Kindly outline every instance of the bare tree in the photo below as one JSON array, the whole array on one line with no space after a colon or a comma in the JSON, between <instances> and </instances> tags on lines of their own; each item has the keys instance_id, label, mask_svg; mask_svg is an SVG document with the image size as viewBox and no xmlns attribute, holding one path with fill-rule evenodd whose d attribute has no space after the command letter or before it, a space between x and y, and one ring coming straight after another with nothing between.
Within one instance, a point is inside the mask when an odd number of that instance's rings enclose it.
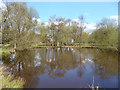
<instances>
[{"instance_id":1,"label":"bare tree","mask_svg":"<svg viewBox=\"0 0 120 90\"><path fill-rule=\"evenodd\" d=\"M85 20L83 15L82 15L78 17L79 21L80 28L79 31L79 45L82 40L81 38L82 36L82 34L85 28L86 28L85 25Z\"/></svg>"}]
</instances>

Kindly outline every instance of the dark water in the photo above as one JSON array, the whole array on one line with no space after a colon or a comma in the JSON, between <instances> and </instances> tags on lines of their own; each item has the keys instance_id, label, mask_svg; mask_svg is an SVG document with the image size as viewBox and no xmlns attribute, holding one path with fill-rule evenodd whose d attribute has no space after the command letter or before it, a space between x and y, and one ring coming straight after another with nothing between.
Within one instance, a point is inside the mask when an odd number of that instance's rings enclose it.
<instances>
[{"instance_id":1,"label":"dark water","mask_svg":"<svg viewBox=\"0 0 120 90\"><path fill-rule=\"evenodd\" d=\"M7 71L8 70L17 76L20 76L25 78L26 82L24 86L24 87L35 88L88 88L90 84L91 86L93 82L94 79L94 83L96 87L97 85L101 88L117 88L118 86L118 55L112 52L105 51L96 49L89 49L69 48L53 48L55 49L49 48L39 48L41 49L28 50L20 52L16 52L18 53L12 55L9 57L3 57L3 61L2 63L7 67Z\"/></svg>"}]
</instances>

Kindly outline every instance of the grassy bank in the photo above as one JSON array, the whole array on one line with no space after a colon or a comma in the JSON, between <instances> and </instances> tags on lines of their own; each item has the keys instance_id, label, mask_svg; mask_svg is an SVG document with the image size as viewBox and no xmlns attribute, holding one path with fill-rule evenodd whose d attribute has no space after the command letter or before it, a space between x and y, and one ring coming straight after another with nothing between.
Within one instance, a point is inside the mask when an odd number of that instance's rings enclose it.
<instances>
[{"instance_id":1,"label":"grassy bank","mask_svg":"<svg viewBox=\"0 0 120 90\"><path fill-rule=\"evenodd\" d=\"M50 44L48 45L47 43L48 46L45 45L47 44L34 44L30 46L32 47L27 47L26 49L40 48L61 48L68 47L72 47L75 48L73 47L86 48L92 48L97 49L95 48L99 49L112 51L117 52L118 52L118 49L113 47L108 46L110 47L107 46L103 46L95 44L88 44L90 43L86 44L83 44L79 45L78 43L73 45L69 45L55 46L51 46ZM13 52L14 51L13 47L5 46L7 45L2 45L2 48L0 48L0 56L6 56L10 54L10 52ZM18 50L19 50L19 49L18 48Z\"/></svg>"},{"instance_id":2,"label":"grassy bank","mask_svg":"<svg viewBox=\"0 0 120 90\"><path fill-rule=\"evenodd\" d=\"M35 46L29 47L26 49L39 48L63 48L67 47L71 48L72 47L72 48L76 47L83 48L94 48L106 50L118 52L118 49L117 49L113 47L97 46L93 45L87 45L75 46L41 46L37 45ZM11 52L15 49L11 48L2 48L0 51L0 57L1 55L4 56L11 54L9 53Z\"/></svg>"},{"instance_id":3,"label":"grassy bank","mask_svg":"<svg viewBox=\"0 0 120 90\"><path fill-rule=\"evenodd\" d=\"M0 49L0 56L6 56L10 54L10 51L11 53L14 49L14 48L7 44L0 44L1 48Z\"/></svg>"},{"instance_id":4,"label":"grassy bank","mask_svg":"<svg viewBox=\"0 0 120 90\"><path fill-rule=\"evenodd\" d=\"M0 52L2 56L6 56L10 54L10 51L13 51L13 47L12 49L8 48L2 48Z\"/></svg>"},{"instance_id":5,"label":"grassy bank","mask_svg":"<svg viewBox=\"0 0 120 90\"><path fill-rule=\"evenodd\" d=\"M111 51L118 52L118 49L117 49L113 47L108 47L102 46L88 45L74 46L41 46L37 45L33 47L30 48L59 48L70 47L75 48L73 47L85 48L89 48L100 49L107 50Z\"/></svg>"},{"instance_id":6,"label":"grassy bank","mask_svg":"<svg viewBox=\"0 0 120 90\"><path fill-rule=\"evenodd\" d=\"M23 86L25 82L25 81L21 78L20 77L16 78L12 75L11 74L9 75L5 75L4 68L5 67L0 67L0 89L3 88L23 88Z\"/></svg>"},{"instance_id":7,"label":"grassy bank","mask_svg":"<svg viewBox=\"0 0 120 90\"><path fill-rule=\"evenodd\" d=\"M25 82L22 78L18 77L13 77L15 76L11 74L7 75L6 73L8 73L4 71L5 67L1 65L0 68L0 89L3 88L23 88L23 86ZM0 48L0 56L2 56L2 57L10 55L10 52L14 50L13 48L7 47L4 47Z\"/></svg>"}]
</instances>

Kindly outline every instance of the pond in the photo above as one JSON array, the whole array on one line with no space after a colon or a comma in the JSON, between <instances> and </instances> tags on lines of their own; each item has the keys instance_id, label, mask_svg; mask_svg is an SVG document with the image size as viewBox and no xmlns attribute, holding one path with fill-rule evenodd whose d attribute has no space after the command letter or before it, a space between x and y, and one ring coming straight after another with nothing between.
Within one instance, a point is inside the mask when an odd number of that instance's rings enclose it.
<instances>
[{"instance_id":1,"label":"pond","mask_svg":"<svg viewBox=\"0 0 120 90\"><path fill-rule=\"evenodd\" d=\"M3 57L2 59L2 63L5 67L6 65L6 70L9 71L16 76L20 76L24 78L26 81L25 85L23 86L26 88L89 88L89 85L92 85L94 81L95 86L99 86L101 88L118 88L118 54L117 54L113 52L109 52L104 50L95 49L81 48L83 49L77 48L37 48L39 49L34 49L16 52L16 54L13 54L7 57Z\"/></svg>"}]
</instances>

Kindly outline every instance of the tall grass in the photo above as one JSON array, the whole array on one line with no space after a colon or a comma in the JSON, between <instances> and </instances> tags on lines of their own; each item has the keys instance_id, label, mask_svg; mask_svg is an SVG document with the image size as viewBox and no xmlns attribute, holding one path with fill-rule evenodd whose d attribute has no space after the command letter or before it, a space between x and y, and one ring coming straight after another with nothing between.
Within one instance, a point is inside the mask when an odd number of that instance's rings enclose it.
<instances>
[{"instance_id":1,"label":"tall grass","mask_svg":"<svg viewBox=\"0 0 120 90\"><path fill-rule=\"evenodd\" d=\"M25 80L24 79L19 77L15 79L14 75L10 74L11 75L5 76L4 72L5 74L4 69L4 67L0 67L0 89L3 88L23 88L24 83L25 85Z\"/></svg>"}]
</instances>

